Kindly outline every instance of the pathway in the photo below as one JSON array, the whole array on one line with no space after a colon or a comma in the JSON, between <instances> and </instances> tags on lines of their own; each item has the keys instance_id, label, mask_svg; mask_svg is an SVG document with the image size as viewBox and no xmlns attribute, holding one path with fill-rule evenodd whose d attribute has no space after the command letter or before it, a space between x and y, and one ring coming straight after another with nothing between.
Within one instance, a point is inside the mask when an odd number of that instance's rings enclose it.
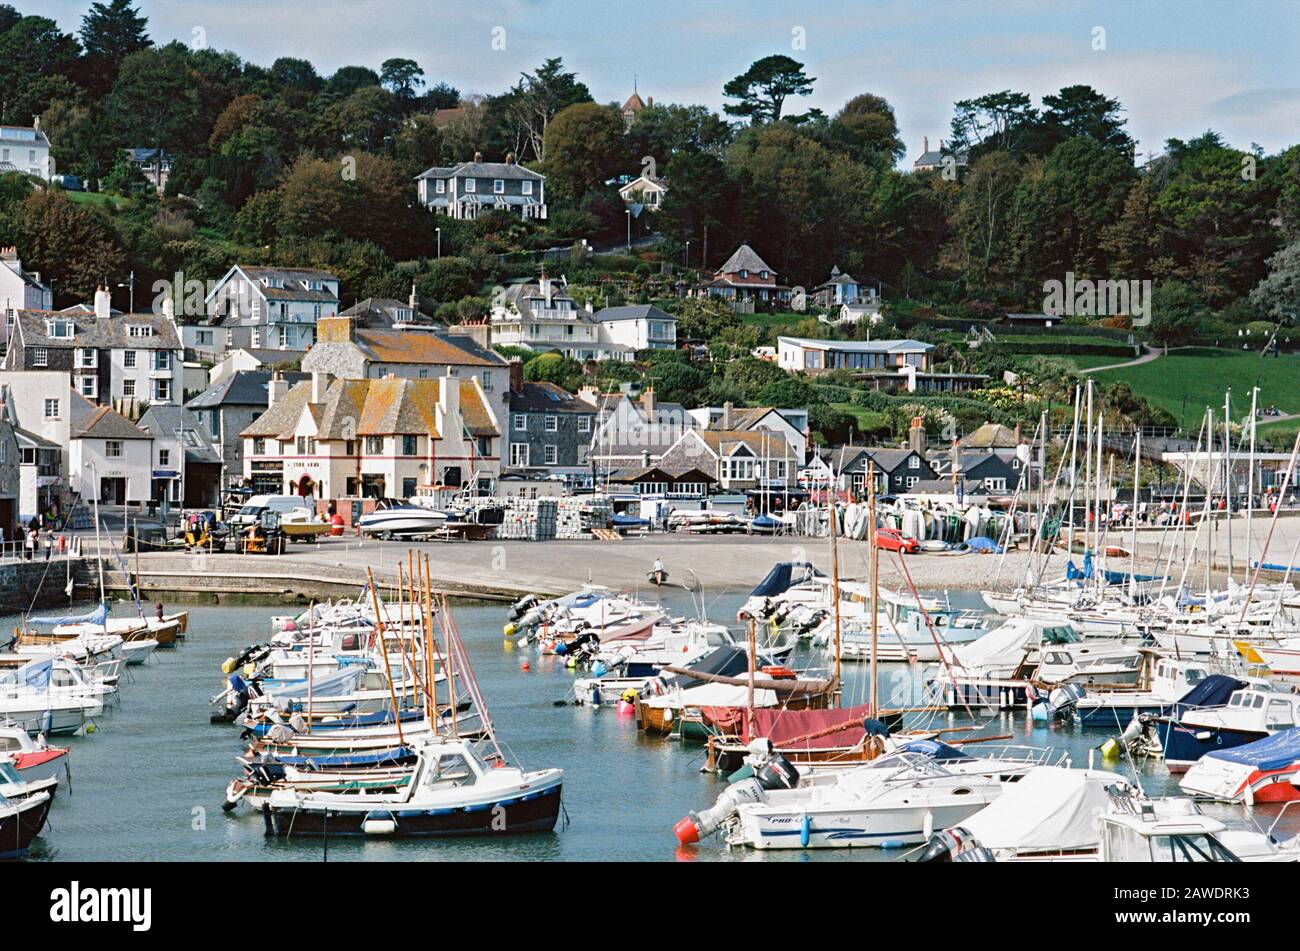
<instances>
[{"instance_id":1,"label":"pathway","mask_svg":"<svg viewBox=\"0 0 1300 951\"><path fill-rule=\"evenodd\" d=\"M1164 351L1151 348L1145 344L1143 345L1147 352L1134 360L1080 370L1080 374L1088 374L1136 366L1152 362L1164 355Z\"/></svg>"}]
</instances>

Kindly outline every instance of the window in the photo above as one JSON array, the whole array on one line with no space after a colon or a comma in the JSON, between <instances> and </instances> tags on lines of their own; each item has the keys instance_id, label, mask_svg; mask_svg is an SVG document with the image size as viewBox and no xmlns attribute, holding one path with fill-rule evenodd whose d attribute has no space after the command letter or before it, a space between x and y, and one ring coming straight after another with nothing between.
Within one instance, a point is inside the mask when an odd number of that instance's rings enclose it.
<instances>
[{"instance_id":1,"label":"window","mask_svg":"<svg viewBox=\"0 0 1300 951\"><path fill-rule=\"evenodd\" d=\"M482 376L481 381L483 390L486 392L490 392L493 388L492 381L492 372L488 370L484 370Z\"/></svg>"},{"instance_id":2,"label":"window","mask_svg":"<svg viewBox=\"0 0 1300 951\"><path fill-rule=\"evenodd\" d=\"M910 469L920 469L920 460L918 456L914 455L909 458L909 462L908 464Z\"/></svg>"},{"instance_id":3,"label":"window","mask_svg":"<svg viewBox=\"0 0 1300 951\"><path fill-rule=\"evenodd\" d=\"M121 458L123 455L123 442L119 440L106 440L105 445L105 454L107 458Z\"/></svg>"},{"instance_id":4,"label":"window","mask_svg":"<svg viewBox=\"0 0 1300 951\"><path fill-rule=\"evenodd\" d=\"M558 431L558 417L554 415L547 415L545 418L545 431L553 433Z\"/></svg>"},{"instance_id":5,"label":"window","mask_svg":"<svg viewBox=\"0 0 1300 951\"><path fill-rule=\"evenodd\" d=\"M132 379L123 380L123 396L128 397L135 397L136 393L136 381Z\"/></svg>"},{"instance_id":6,"label":"window","mask_svg":"<svg viewBox=\"0 0 1300 951\"><path fill-rule=\"evenodd\" d=\"M167 468L170 463L170 450L166 449L160 449L158 452L158 464L160 468Z\"/></svg>"},{"instance_id":7,"label":"window","mask_svg":"<svg viewBox=\"0 0 1300 951\"><path fill-rule=\"evenodd\" d=\"M527 422L527 416L524 414L514 414L513 418L514 422L514 430L520 432L526 431L528 427Z\"/></svg>"},{"instance_id":8,"label":"window","mask_svg":"<svg viewBox=\"0 0 1300 951\"><path fill-rule=\"evenodd\" d=\"M375 436L367 436L365 442L365 450L367 454L372 455L383 454L383 437Z\"/></svg>"},{"instance_id":9,"label":"window","mask_svg":"<svg viewBox=\"0 0 1300 951\"><path fill-rule=\"evenodd\" d=\"M158 402L169 402L171 399L171 380L167 379L154 380L153 389L153 399Z\"/></svg>"},{"instance_id":10,"label":"window","mask_svg":"<svg viewBox=\"0 0 1300 951\"><path fill-rule=\"evenodd\" d=\"M444 194L446 190L446 180L438 179L435 183L435 192L438 194Z\"/></svg>"},{"instance_id":11,"label":"window","mask_svg":"<svg viewBox=\"0 0 1300 951\"><path fill-rule=\"evenodd\" d=\"M909 489L913 488L918 482L918 477L912 476L906 477L906 487Z\"/></svg>"},{"instance_id":12,"label":"window","mask_svg":"<svg viewBox=\"0 0 1300 951\"><path fill-rule=\"evenodd\" d=\"M528 467L530 463L529 460L529 452L530 448L527 443L512 443L510 451L510 463L512 467Z\"/></svg>"},{"instance_id":13,"label":"window","mask_svg":"<svg viewBox=\"0 0 1300 951\"><path fill-rule=\"evenodd\" d=\"M48 322L48 334L51 338L62 339L71 339L74 335L74 326L72 321L68 320L52 320Z\"/></svg>"},{"instance_id":14,"label":"window","mask_svg":"<svg viewBox=\"0 0 1300 951\"><path fill-rule=\"evenodd\" d=\"M988 478L984 480L988 491L999 492L1004 492L1006 489L1006 478Z\"/></svg>"},{"instance_id":15,"label":"window","mask_svg":"<svg viewBox=\"0 0 1300 951\"><path fill-rule=\"evenodd\" d=\"M32 354L32 365L35 367L43 367L48 366L48 350L45 348L34 348Z\"/></svg>"},{"instance_id":16,"label":"window","mask_svg":"<svg viewBox=\"0 0 1300 951\"><path fill-rule=\"evenodd\" d=\"M476 180L472 178L465 179L465 191L468 193L472 193L476 192Z\"/></svg>"},{"instance_id":17,"label":"window","mask_svg":"<svg viewBox=\"0 0 1300 951\"><path fill-rule=\"evenodd\" d=\"M497 178L494 182L494 194L500 195L505 193L505 181Z\"/></svg>"},{"instance_id":18,"label":"window","mask_svg":"<svg viewBox=\"0 0 1300 951\"><path fill-rule=\"evenodd\" d=\"M724 460L724 477L730 480L746 481L754 479L755 461L752 457L734 457Z\"/></svg>"},{"instance_id":19,"label":"window","mask_svg":"<svg viewBox=\"0 0 1300 951\"><path fill-rule=\"evenodd\" d=\"M133 350L126 350L123 354L123 364L125 368L131 369L137 367L137 352Z\"/></svg>"},{"instance_id":20,"label":"window","mask_svg":"<svg viewBox=\"0 0 1300 951\"><path fill-rule=\"evenodd\" d=\"M531 196L533 192L533 182L530 180L525 180L521 183L522 187L522 195Z\"/></svg>"},{"instance_id":21,"label":"window","mask_svg":"<svg viewBox=\"0 0 1300 951\"><path fill-rule=\"evenodd\" d=\"M61 407L59 399L46 399L44 402L44 419L59 419Z\"/></svg>"},{"instance_id":22,"label":"window","mask_svg":"<svg viewBox=\"0 0 1300 951\"><path fill-rule=\"evenodd\" d=\"M78 378L81 395L90 399L94 399L97 392L97 381L95 376L83 376Z\"/></svg>"},{"instance_id":23,"label":"window","mask_svg":"<svg viewBox=\"0 0 1300 951\"><path fill-rule=\"evenodd\" d=\"M164 350L154 351L154 369L158 371L165 371L171 368L171 352Z\"/></svg>"},{"instance_id":24,"label":"window","mask_svg":"<svg viewBox=\"0 0 1300 951\"><path fill-rule=\"evenodd\" d=\"M591 430L591 424L592 420L590 416L584 416L579 416L577 422L577 431L580 433L589 433Z\"/></svg>"},{"instance_id":25,"label":"window","mask_svg":"<svg viewBox=\"0 0 1300 951\"><path fill-rule=\"evenodd\" d=\"M402 454L405 456L413 456L418 454L418 437L414 435L402 435Z\"/></svg>"},{"instance_id":26,"label":"window","mask_svg":"<svg viewBox=\"0 0 1300 951\"><path fill-rule=\"evenodd\" d=\"M558 448L554 445L546 445L544 448L544 463L549 466L557 465L558 460Z\"/></svg>"},{"instance_id":27,"label":"window","mask_svg":"<svg viewBox=\"0 0 1300 951\"><path fill-rule=\"evenodd\" d=\"M480 436L477 440L477 451L480 456L490 456L492 453L492 440L490 436Z\"/></svg>"},{"instance_id":28,"label":"window","mask_svg":"<svg viewBox=\"0 0 1300 951\"><path fill-rule=\"evenodd\" d=\"M147 338L153 336L153 327L145 325L128 325L128 336L138 338Z\"/></svg>"},{"instance_id":29,"label":"window","mask_svg":"<svg viewBox=\"0 0 1300 951\"><path fill-rule=\"evenodd\" d=\"M345 440L345 455L350 457L356 455L356 440Z\"/></svg>"},{"instance_id":30,"label":"window","mask_svg":"<svg viewBox=\"0 0 1300 951\"><path fill-rule=\"evenodd\" d=\"M92 369L97 367L97 350L82 348L77 350L77 365L83 368Z\"/></svg>"},{"instance_id":31,"label":"window","mask_svg":"<svg viewBox=\"0 0 1300 951\"><path fill-rule=\"evenodd\" d=\"M408 499L416 495L417 480L414 478L404 478L403 481L402 497Z\"/></svg>"},{"instance_id":32,"label":"window","mask_svg":"<svg viewBox=\"0 0 1300 951\"><path fill-rule=\"evenodd\" d=\"M264 455L266 451L266 440L263 438L255 438L253 441L253 455Z\"/></svg>"},{"instance_id":33,"label":"window","mask_svg":"<svg viewBox=\"0 0 1300 951\"><path fill-rule=\"evenodd\" d=\"M420 369L418 372L418 379L428 379L428 369Z\"/></svg>"},{"instance_id":34,"label":"window","mask_svg":"<svg viewBox=\"0 0 1300 951\"><path fill-rule=\"evenodd\" d=\"M214 332L209 330L205 330L196 332L196 343L202 345L210 345L214 342L213 339Z\"/></svg>"}]
</instances>

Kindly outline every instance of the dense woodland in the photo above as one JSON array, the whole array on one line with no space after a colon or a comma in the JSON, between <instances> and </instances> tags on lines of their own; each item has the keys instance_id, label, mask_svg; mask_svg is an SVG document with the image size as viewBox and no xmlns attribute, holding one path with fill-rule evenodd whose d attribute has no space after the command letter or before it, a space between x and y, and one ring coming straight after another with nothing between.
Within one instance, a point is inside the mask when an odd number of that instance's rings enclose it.
<instances>
[{"instance_id":1,"label":"dense woodland","mask_svg":"<svg viewBox=\"0 0 1300 951\"><path fill-rule=\"evenodd\" d=\"M681 335L742 354L781 327L826 334L814 321L743 323L723 307L673 300L664 262L699 270L715 267L744 239L791 283L812 287L835 265L882 289L895 321L929 314L969 320L1042 305L1044 280L1077 277L1153 281L1153 323L1143 333L1164 344L1229 336L1252 321L1275 326L1294 321L1300 300L1300 145L1275 154L1195 128L1157 153L1136 155L1122 104L1088 85L1072 85L1037 101L1010 89L955 103L946 139L954 160L948 171L899 172L905 149L891 104L866 89L832 115L797 107L817 83L796 60L778 54L757 61L742 76L717 78L727 104L722 115L698 104L654 104L626 130L616 103L597 103L558 53L495 94L468 97L436 76L436 53L344 67L325 77L304 59L285 57L263 66L234 54L154 37L130 0L92 3L76 36L62 32L53 20L0 5L0 120L24 126L40 115L60 170L95 182L95 195L38 189L17 175L0 177L0 244L17 244L29 265L51 280L60 305L88 299L98 281L118 283L133 269L140 287L182 271L187 279L215 279L236 260L329 268L343 278L345 303L372 295L405 298L414 284L425 306L449 322L482 315L493 286L537 271L533 251L586 240L613 246L624 239L624 207L611 178L639 174L648 155L671 190L651 225L664 239L636 255L576 255L562 267L579 298L662 300L682 316ZM497 212L463 223L419 209L413 178L429 166L468 160L478 151L490 162L512 157L547 174L548 221L532 223ZM757 398L763 387L807 385L771 377L742 360L722 373L675 365L649 371L662 388L703 398ZM120 152L125 147L166 149L176 160L166 196L158 197ZM579 369L554 361L531 371L570 381ZM462 110L440 125L437 110Z\"/></svg>"}]
</instances>

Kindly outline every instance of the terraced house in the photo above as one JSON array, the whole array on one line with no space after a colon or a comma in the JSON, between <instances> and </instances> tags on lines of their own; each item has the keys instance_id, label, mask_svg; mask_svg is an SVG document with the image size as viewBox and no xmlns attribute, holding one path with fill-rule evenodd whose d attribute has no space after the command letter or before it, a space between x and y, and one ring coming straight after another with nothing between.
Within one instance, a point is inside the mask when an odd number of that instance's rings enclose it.
<instances>
[{"instance_id":1,"label":"terraced house","mask_svg":"<svg viewBox=\"0 0 1300 951\"><path fill-rule=\"evenodd\" d=\"M428 209L458 219L475 219L480 213L496 210L507 210L524 218L542 220L548 218L545 200L545 176L518 165L511 154L504 163L485 163L481 153L476 153L473 161L449 167L432 167L416 178L419 202Z\"/></svg>"},{"instance_id":2,"label":"terraced house","mask_svg":"<svg viewBox=\"0 0 1300 951\"><path fill-rule=\"evenodd\" d=\"M475 486L483 491L499 476L501 435L498 419L478 380L446 376L436 379L408 379L336 380L319 371L309 380L290 388L285 380L271 380L268 410L240 434L244 442L244 474L258 492L295 494L319 499L410 497L422 486Z\"/></svg>"},{"instance_id":3,"label":"terraced house","mask_svg":"<svg viewBox=\"0 0 1300 951\"><path fill-rule=\"evenodd\" d=\"M336 316L339 310L339 277L330 273L311 269L255 267L236 264L216 283L205 298L208 325L219 328L215 344L226 351L238 348L296 350L306 350L315 342L317 320Z\"/></svg>"},{"instance_id":4,"label":"terraced house","mask_svg":"<svg viewBox=\"0 0 1300 951\"><path fill-rule=\"evenodd\" d=\"M557 476L577 481L590 474L590 453L596 417L596 407L550 382L524 382L522 363L511 365L511 385L509 397L508 465L511 470Z\"/></svg>"}]
</instances>

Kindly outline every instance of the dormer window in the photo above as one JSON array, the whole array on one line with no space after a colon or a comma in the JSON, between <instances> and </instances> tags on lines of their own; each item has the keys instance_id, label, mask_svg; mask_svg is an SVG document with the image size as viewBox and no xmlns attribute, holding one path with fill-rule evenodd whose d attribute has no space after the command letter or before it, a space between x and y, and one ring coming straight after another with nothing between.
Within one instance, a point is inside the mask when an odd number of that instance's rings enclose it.
<instances>
[{"instance_id":1,"label":"dormer window","mask_svg":"<svg viewBox=\"0 0 1300 951\"><path fill-rule=\"evenodd\" d=\"M740 274L741 278L746 278L750 275L748 269L741 269Z\"/></svg>"},{"instance_id":2,"label":"dormer window","mask_svg":"<svg viewBox=\"0 0 1300 951\"><path fill-rule=\"evenodd\" d=\"M760 273L760 277L763 279L767 279L769 276L769 272L763 269Z\"/></svg>"},{"instance_id":3,"label":"dormer window","mask_svg":"<svg viewBox=\"0 0 1300 951\"><path fill-rule=\"evenodd\" d=\"M52 320L47 322L47 328L48 336L53 339L71 339L74 335L75 330L74 323L70 320Z\"/></svg>"}]
</instances>

